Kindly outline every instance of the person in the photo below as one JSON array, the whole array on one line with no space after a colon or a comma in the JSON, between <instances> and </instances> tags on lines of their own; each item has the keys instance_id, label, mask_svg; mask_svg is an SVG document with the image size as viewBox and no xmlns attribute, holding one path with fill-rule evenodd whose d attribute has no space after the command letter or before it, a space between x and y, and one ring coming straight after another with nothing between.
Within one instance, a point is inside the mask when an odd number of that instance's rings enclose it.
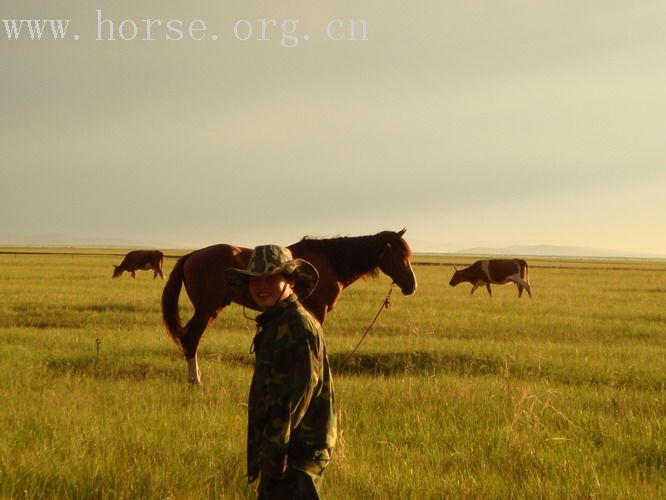
<instances>
[{"instance_id":1,"label":"person","mask_svg":"<svg viewBox=\"0 0 666 500\"><path fill-rule=\"evenodd\" d=\"M227 268L225 278L232 287L247 289L262 313L256 318L257 333L253 341L255 364L249 395L247 455L247 471L249 484L259 478L258 499L318 499L324 471L330 460L337 438L337 423L332 377L321 325L299 302L311 294L318 282L318 271L307 261L293 258L289 249L274 245L261 245L253 250L247 269Z\"/></svg>"}]
</instances>

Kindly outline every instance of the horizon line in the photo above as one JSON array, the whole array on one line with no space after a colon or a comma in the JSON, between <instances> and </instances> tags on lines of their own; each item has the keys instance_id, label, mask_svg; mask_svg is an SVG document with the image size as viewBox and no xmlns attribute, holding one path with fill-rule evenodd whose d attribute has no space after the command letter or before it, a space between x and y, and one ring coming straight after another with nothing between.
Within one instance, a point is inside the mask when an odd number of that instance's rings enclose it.
<instances>
[{"instance_id":1,"label":"horizon line","mask_svg":"<svg viewBox=\"0 0 666 500\"><path fill-rule=\"evenodd\" d=\"M623 251L581 246L553 245L511 245L503 247L477 247L452 251L422 251L414 250L412 254L426 256L495 257L508 257L512 255L519 257L555 258L604 259L637 259L644 260L649 259L666 260L666 254L656 254L631 251ZM5 243L0 240L0 249L32 250L45 249L62 249L83 250L88 249L107 250L130 250L138 248L158 248L165 251L180 251L191 252L212 245L197 246L196 248L184 246L160 245L108 244L89 244L49 243L27 244ZM532 249L538 247L562 248L563 253L548 253L546 249L542 252L534 253L518 251ZM586 254L566 253L566 249L596 252L602 253L590 253ZM506 253L509 248L515 248L516 252ZM4 252L0 250L0 254L21 253L19 252Z\"/></svg>"}]
</instances>

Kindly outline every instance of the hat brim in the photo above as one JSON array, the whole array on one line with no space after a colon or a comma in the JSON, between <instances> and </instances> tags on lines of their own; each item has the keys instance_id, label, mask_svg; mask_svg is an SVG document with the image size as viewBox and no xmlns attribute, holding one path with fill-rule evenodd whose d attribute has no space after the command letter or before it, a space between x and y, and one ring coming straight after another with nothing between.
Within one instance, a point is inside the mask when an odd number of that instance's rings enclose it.
<instances>
[{"instance_id":1,"label":"hat brim","mask_svg":"<svg viewBox=\"0 0 666 500\"><path fill-rule=\"evenodd\" d=\"M250 278L255 277L264 277L281 274L294 279L294 291L297 295L299 300L303 300L310 296L318 284L319 275L317 270L312 264L305 260L296 258L292 260L272 269L270 272L255 272L244 269L232 268L228 268L223 272L228 285L234 288L244 288L248 286Z\"/></svg>"}]
</instances>

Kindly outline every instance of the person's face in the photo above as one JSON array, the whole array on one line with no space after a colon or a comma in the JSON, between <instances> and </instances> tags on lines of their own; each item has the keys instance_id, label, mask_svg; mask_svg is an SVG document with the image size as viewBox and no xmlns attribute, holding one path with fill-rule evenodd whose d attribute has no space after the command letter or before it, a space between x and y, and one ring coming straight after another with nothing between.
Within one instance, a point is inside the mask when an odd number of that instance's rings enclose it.
<instances>
[{"instance_id":1,"label":"person's face","mask_svg":"<svg viewBox=\"0 0 666 500\"><path fill-rule=\"evenodd\" d=\"M255 302L262 310L266 310L278 302L288 297L293 291L293 281L289 280L284 275L271 275L263 277L251 277L249 283L250 294Z\"/></svg>"}]
</instances>

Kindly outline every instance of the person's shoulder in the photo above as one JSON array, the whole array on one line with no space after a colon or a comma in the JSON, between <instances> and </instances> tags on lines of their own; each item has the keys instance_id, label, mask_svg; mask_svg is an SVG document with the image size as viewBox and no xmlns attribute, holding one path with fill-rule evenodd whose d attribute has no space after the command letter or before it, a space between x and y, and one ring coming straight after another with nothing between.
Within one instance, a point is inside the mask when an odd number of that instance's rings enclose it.
<instances>
[{"instance_id":1,"label":"person's shoulder","mask_svg":"<svg viewBox=\"0 0 666 500\"><path fill-rule=\"evenodd\" d=\"M321 330L321 326L318 320L299 302L295 302L293 307L291 307L285 316L285 322L294 333L300 332L318 335Z\"/></svg>"}]
</instances>

